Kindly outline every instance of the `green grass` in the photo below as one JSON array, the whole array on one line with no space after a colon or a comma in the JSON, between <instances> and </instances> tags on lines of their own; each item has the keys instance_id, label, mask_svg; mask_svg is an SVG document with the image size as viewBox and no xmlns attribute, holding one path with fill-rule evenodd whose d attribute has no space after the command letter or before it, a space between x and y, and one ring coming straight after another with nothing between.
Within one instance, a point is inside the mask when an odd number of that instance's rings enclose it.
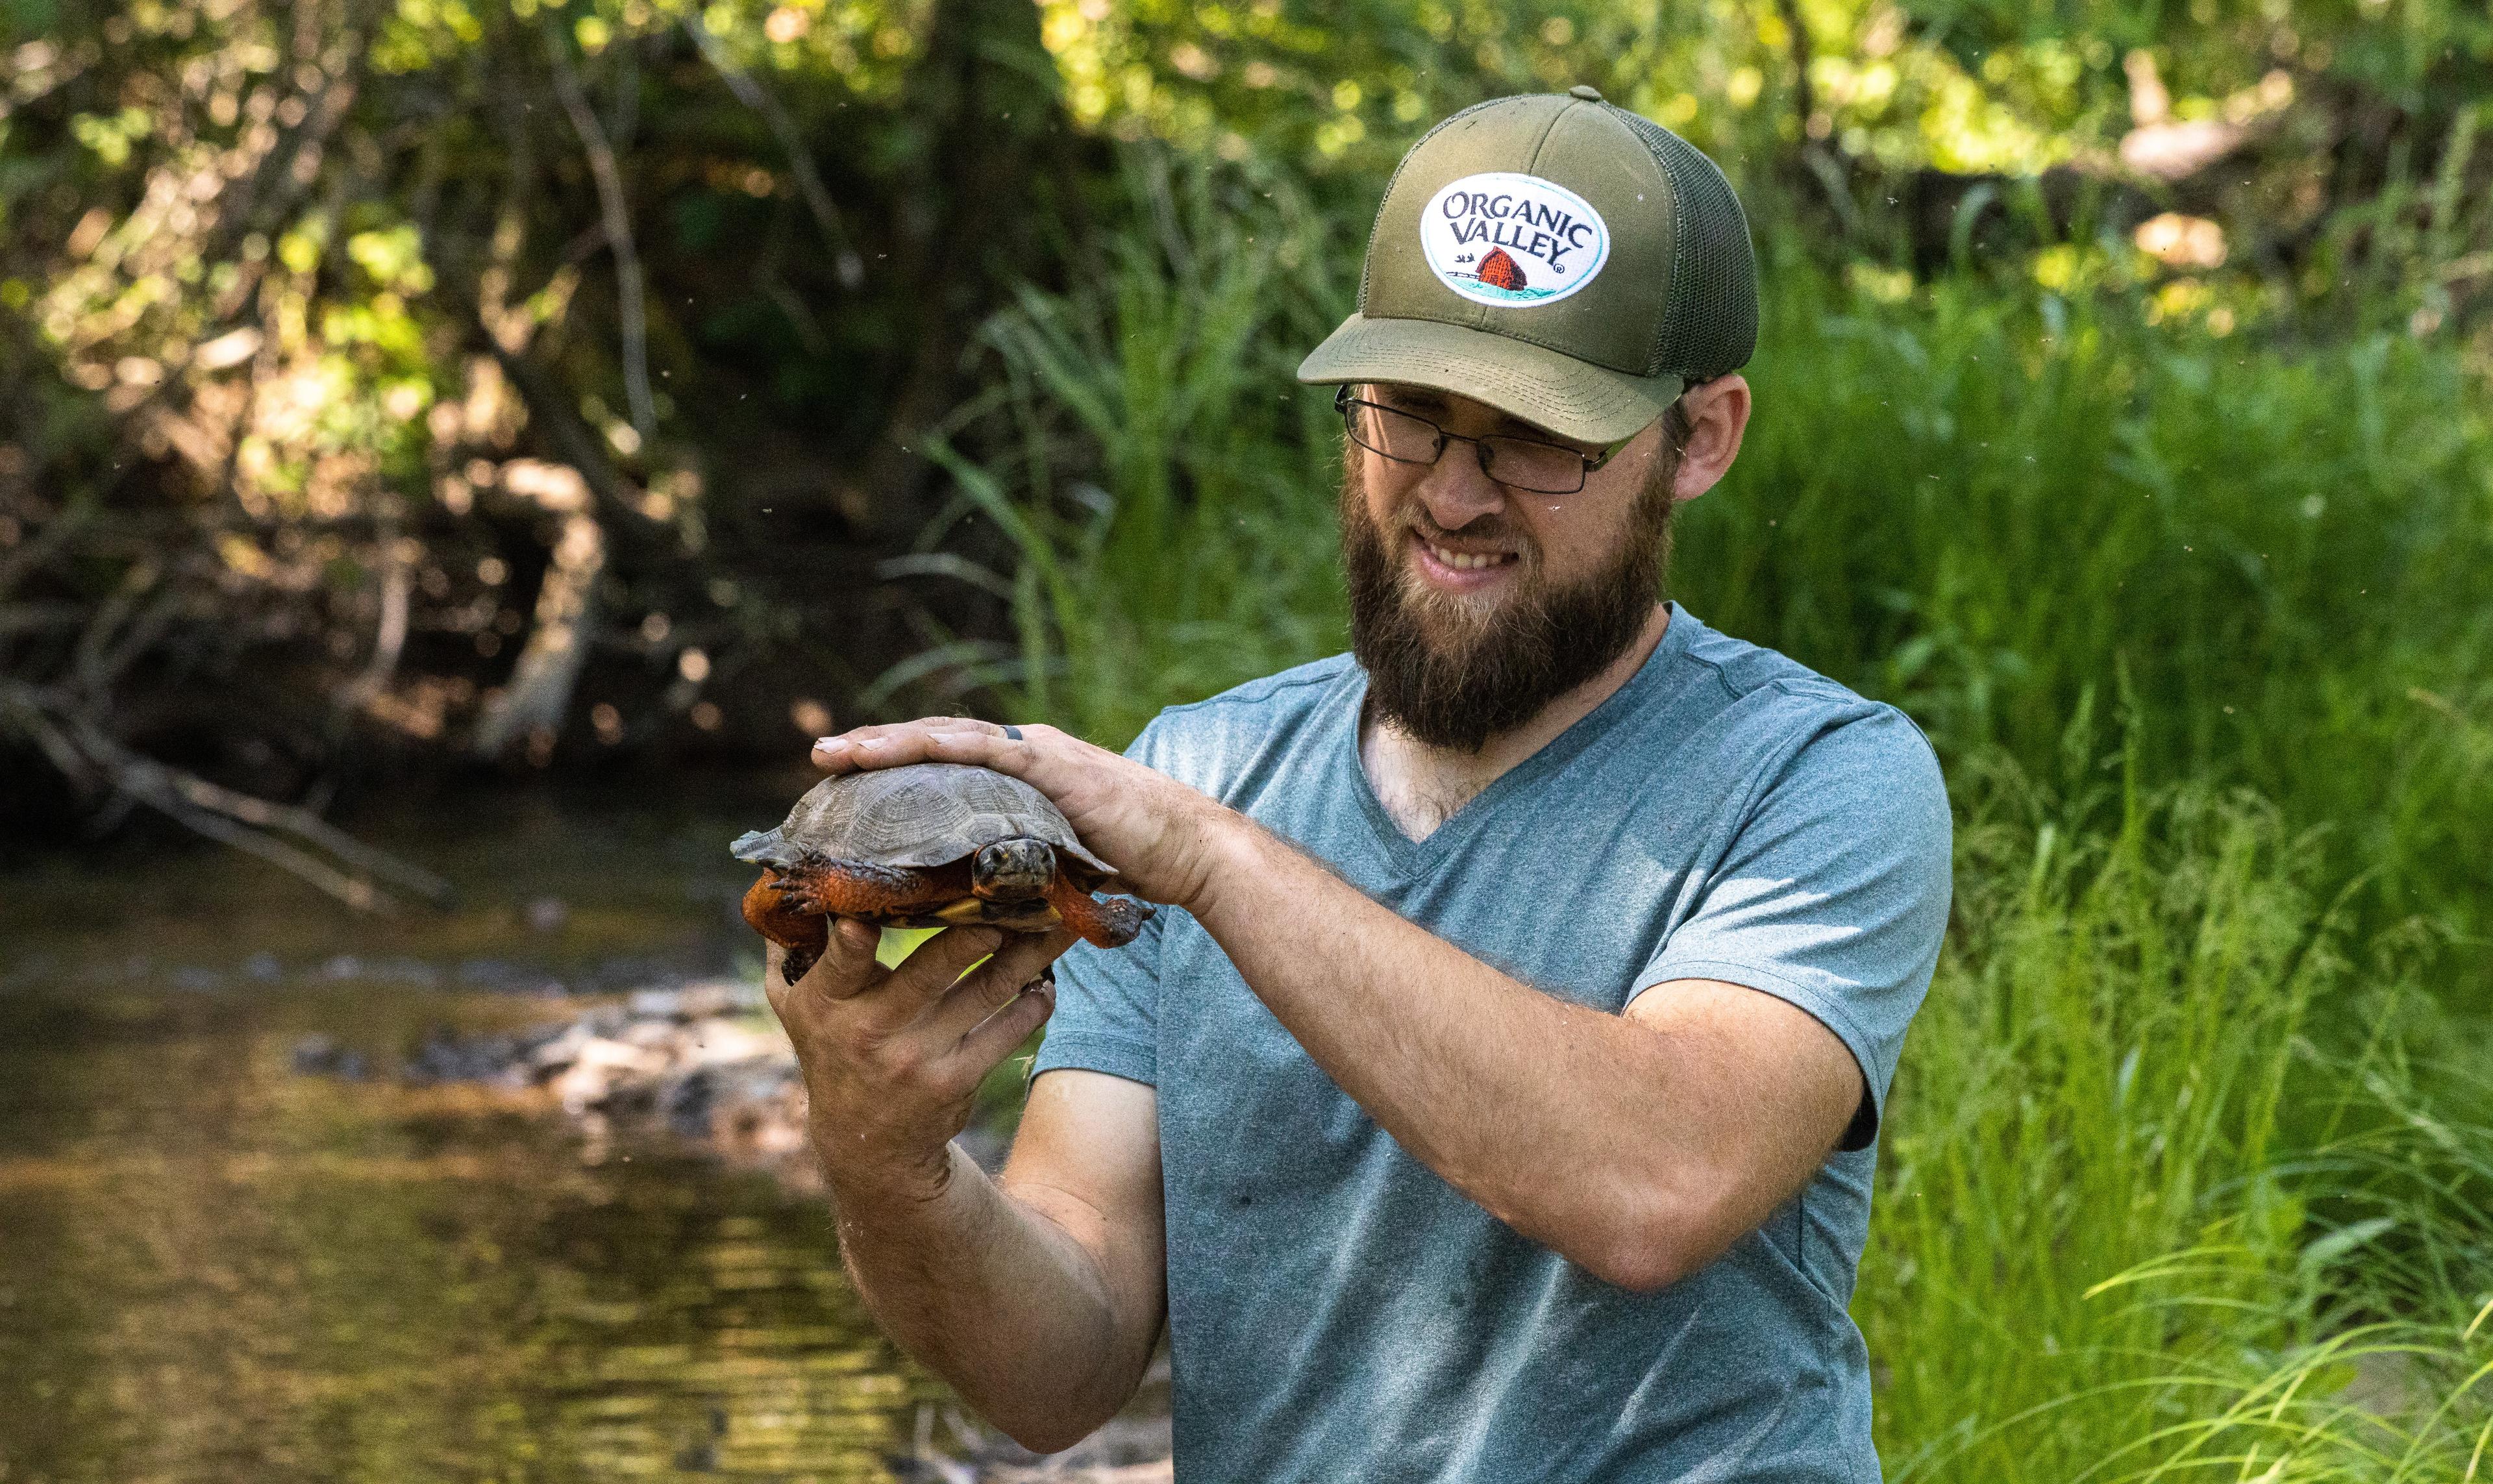
<instances>
[{"instance_id":1,"label":"green grass","mask_svg":"<svg viewBox=\"0 0 2493 1484\"><path fill-rule=\"evenodd\" d=\"M1878 1426L1897 1479L2253 1478L2287 1456L2292 1478L2458 1478L2421 1466L2374 1469L2380 1450L2440 1463L2493 1420L2493 1389L2449 1371L2493 1358L2493 1337L2474 1322L2492 1291L2490 1131L2415 1120L2429 1100L2479 1111L2480 1099L2401 1060L2358 1026L2393 1021L2417 994L2398 959L2350 955L2343 897L2323 895L2310 844L2255 796L2186 787L2148 800L2132 790L2080 809L2043 800L2007 769L1972 769L1987 810L1965 830L1957 926L1898 1079L1872 1236L1853 1308L1883 1372ZM2358 1353L2409 1353L2378 1414L2349 1403ZM2400 1264L2419 1258L2441 1264L2428 1282Z\"/></svg>"},{"instance_id":2,"label":"green grass","mask_svg":"<svg viewBox=\"0 0 2493 1484\"><path fill-rule=\"evenodd\" d=\"M2493 430L2454 349L2379 334L2346 342L2263 344L2148 326L2138 303L2115 296L2073 303L1945 281L1902 307L1871 304L1790 268L1775 279L1751 438L1726 488L1689 509L1677 586L1706 618L1909 709L1952 758L1997 747L2039 774L2057 773L2058 738L2089 695L2121 699L2134 716L2148 776L2251 785L2299 822L2332 826L2315 842L2340 879L2364 875L2367 926L2426 912L2479 939L2493 887L2493 608L2479 598L2493 556ZM2478 994L2487 989L2480 952L2448 965Z\"/></svg>"},{"instance_id":3,"label":"green grass","mask_svg":"<svg viewBox=\"0 0 2493 1484\"><path fill-rule=\"evenodd\" d=\"M1879 1445L1902 1480L2454 1480L2486 1477L2493 1414L2493 1092L2459 1069L2483 1059L2493 849L2493 617L2478 576L2493 566L2493 431L2455 352L2392 335L2306 342L2157 328L2135 297L2060 298L1968 278L1884 303L1771 252L1756 421L1737 468L1682 524L1673 591L1708 620L1909 709L1942 751L1960 820L1959 906L1940 972L1903 1058L1855 1309L1878 1370ZM964 654L1002 708L1121 745L1156 710L1342 646L1332 507L1339 446L1321 395L1291 387L1290 369L1347 304L1348 285L1304 270L1343 256L1350 233L1253 189L1144 181L1136 222L1079 291L1026 300L989 328L998 389L946 451L961 496L1013 538L1018 654Z\"/></svg>"},{"instance_id":4,"label":"green grass","mask_svg":"<svg viewBox=\"0 0 2493 1484\"><path fill-rule=\"evenodd\" d=\"M1005 451L979 464L940 444L960 494L926 533L932 547L962 514L981 513L1010 536L1020 560L1009 584L1020 634L1019 653L983 664L1006 712L1049 719L1106 744L1124 746L1164 704L1200 697L1344 646L1332 496L1339 464L1337 422L1326 399L1295 385L1296 359L1336 322L1331 306L1349 291L1311 275L1329 258L1325 225L1277 182L1264 189L1192 174L1176 184L1135 167L1139 212L1161 228L1112 236L1081 291L1061 297L1025 289L1020 305L986 327L998 372L986 440Z\"/></svg>"}]
</instances>

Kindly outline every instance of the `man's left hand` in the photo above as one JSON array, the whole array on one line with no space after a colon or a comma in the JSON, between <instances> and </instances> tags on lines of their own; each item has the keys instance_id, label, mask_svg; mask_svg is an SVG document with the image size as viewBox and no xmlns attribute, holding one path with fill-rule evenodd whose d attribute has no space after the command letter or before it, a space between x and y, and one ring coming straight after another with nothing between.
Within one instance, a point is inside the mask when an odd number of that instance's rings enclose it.
<instances>
[{"instance_id":1,"label":"man's left hand","mask_svg":"<svg viewBox=\"0 0 2493 1484\"><path fill-rule=\"evenodd\" d=\"M1056 803L1084 844L1120 872L1119 888L1149 901L1191 908L1202 897L1224 841L1246 827L1244 818L1195 790L1130 759L1045 726L1021 727L1017 740L995 723L936 716L903 724L860 727L818 741L811 756L816 765L834 773L934 761L983 766L1025 780Z\"/></svg>"}]
</instances>

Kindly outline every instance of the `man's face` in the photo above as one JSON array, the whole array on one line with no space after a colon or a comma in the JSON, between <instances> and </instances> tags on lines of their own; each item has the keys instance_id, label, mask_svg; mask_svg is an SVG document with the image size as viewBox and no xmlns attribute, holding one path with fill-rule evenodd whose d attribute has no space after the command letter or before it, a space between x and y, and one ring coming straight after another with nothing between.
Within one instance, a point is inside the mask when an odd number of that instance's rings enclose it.
<instances>
[{"instance_id":1,"label":"man's face","mask_svg":"<svg viewBox=\"0 0 2493 1484\"><path fill-rule=\"evenodd\" d=\"M1538 494L1496 484L1485 474L1470 443L1450 443L1433 466L1396 462L1353 443L1348 446L1340 513L1355 654L1369 674L1371 701L1382 716L1426 744L1476 752L1490 735L1521 726L1552 700L1600 672L1637 640L1658 600L1667 553L1674 460L1658 422L1644 429L1572 494ZM1503 434L1556 442L1593 457L1600 448L1567 440L1467 399L1399 385L1367 385L1354 395L1422 416L1459 435Z\"/></svg>"}]
</instances>

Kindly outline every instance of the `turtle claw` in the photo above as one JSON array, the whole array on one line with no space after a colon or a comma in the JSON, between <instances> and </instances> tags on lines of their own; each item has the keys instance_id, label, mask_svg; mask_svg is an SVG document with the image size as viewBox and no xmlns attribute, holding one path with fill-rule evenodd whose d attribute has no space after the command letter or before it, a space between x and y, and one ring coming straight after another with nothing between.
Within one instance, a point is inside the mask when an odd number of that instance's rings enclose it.
<instances>
[{"instance_id":1,"label":"turtle claw","mask_svg":"<svg viewBox=\"0 0 2493 1484\"><path fill-rule=\"evenodd\" d=\"M1142 928L1156 913L1156 907L1129 897L1111 897L1098 900L1100 926L1109 941L1099 946L1123 946L1138 935Z\"/></svg>"},{"instance_id":2,"label":"turtle claw","mask_svg":"<svg viewBox=\"0 0 2493 1484\"><path fill-rule=\"evenodd\" d=\"M811 882L782 875L772 883L782 909L807 914L821 914L828 909L818 901Z\"/></svg>"}]
</instances>

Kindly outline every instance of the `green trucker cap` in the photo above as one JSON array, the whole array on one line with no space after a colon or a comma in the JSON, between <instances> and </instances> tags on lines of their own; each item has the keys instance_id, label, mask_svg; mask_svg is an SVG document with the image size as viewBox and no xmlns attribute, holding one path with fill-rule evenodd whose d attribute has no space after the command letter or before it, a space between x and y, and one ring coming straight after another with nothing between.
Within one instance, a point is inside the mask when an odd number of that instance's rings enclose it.
<instances>
[{"instance_id":1,"label":"green trucker cap","mask_svg":"<svg viewBox=\"0 0 2493 1484\"><path fill-rule=\"evenodd\" d=\"M1401 382L1473 399L1565 436L1603 444L1627 437L1656 419L1689 384L1741 368L1755 349L1757 311L1757 269L1744 213L1721 169L1686 140L1579 85L1567 95L1521 95L1480 104L1441 122L1408 151L1388 186L1373 226L1356 312L1304 361L1297 373L1302 383Z\"/></svg>"}]
</instances>

